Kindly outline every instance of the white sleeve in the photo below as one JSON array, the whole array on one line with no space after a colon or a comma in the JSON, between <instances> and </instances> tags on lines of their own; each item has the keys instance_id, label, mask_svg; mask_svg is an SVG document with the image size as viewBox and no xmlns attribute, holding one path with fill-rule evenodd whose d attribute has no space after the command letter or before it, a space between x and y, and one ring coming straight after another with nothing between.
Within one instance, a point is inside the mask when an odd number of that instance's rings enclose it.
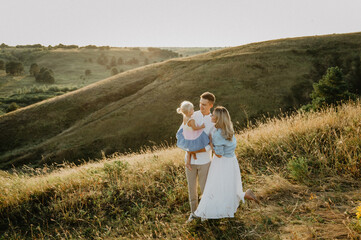
<instances>
[{"instance_id":1,"label":"white sleeve","mask_svg":"<svg viewBox=\"0 0 361 240\"><path fill-rule=\"evenodd\" d=\"M196 126L201 126L203 124L203 120L200 115L199 112L196 112L192 117L195 121Z\"/></svg>"}]
</instances>

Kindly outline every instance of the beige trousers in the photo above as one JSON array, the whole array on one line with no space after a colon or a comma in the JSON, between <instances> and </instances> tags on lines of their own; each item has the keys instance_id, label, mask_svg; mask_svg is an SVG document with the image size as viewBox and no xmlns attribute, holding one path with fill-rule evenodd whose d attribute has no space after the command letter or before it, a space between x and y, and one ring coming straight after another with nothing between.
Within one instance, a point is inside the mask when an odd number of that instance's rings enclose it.
<instances>
[{"instance_id":1,"label":"beige trousers","mask_svg":"<svg viewBox=\"0 0 361 240\"><path fill-rule=\"evenodd\" d=\"M198 180L201 191L203 193L207 178L209 167L211 163L210 161L209 163L201 165L195 165L191 164L191 169L193 170L188 170L190 169L186 168L186 175L188 184L189 202L190 200L191 212L195 212L198 206L198 202L197 181L197 177L198 175Z\"/></svg>"}]
</instances>

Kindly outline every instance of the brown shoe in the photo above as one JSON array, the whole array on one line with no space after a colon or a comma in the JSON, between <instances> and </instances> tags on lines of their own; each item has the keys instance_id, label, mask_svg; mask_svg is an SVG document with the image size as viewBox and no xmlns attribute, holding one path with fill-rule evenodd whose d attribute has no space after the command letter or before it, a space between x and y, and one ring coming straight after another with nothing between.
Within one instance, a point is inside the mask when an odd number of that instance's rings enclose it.
<instances>
[{"instance_id":1,"label":"brown shoe","mask_svg":"<svg viewBox=\"0 0 361 240\"><path fill-rule=\"evenodd\" d=\"M246 199L255 201L257 204L260 204L260 202L255 195L251 189L248 189L245 193L245 197Z\"/></svg>"}]
</instances>

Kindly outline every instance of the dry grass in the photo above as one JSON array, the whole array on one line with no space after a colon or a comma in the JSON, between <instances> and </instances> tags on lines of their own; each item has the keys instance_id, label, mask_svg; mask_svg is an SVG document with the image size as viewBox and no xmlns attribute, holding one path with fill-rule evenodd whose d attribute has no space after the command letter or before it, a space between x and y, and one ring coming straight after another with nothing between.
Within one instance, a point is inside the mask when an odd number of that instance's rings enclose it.
<instances>
[{"instance_id":1,"label":"dry grass","mask_svg":"<svg viewBox=\"0 0 361 240\"><path fill-rule=\"evenodd\" d=\"M318 143L321 137L323 153L342 154L356 158L360 152L360 145L350 145L349 139L359 137L361 105L358 101L318 113L300 113L287 118L271 119L241 132L237 137L238 141L237 153L242 172L244 188L252 188L261 199L262 205L248 203L241 205L234 218L184 224L189 212L187 185L184 172L184 154L180 149L165 147L151 150L146 148L141 154L119 154L76 166L71 164L56 168L26 169L12 173L4 171L0 171L0 228L3 239L21 239L25 238L48 239L151 239L155 238L166 239L352 239L360 239L361 227L356 216L356 208L361 202L360 182L352 167L339 171L340 164L336 161L327 161L324 168L317 169L318 175L314 177L312 168L319 165L307 165L308 171L308 182L293 176L289 164L304 153L294 149L308 147L312 153L320 151ZM354 166L351 158L349 162L342 162L343 166ZM294 158L286 158L291 148ZM272 154L282 160L269 159ZM324 155L315 155L321 161ZM311 136L314 141L304 141ZM338 144L342 136L343 142Z\"/></svg>"},{"instance_id":2,"label":"dry grass","mask_svg":"<svg viewBox=\"0 0 361 240\"><path fill-rule=\"evenodd\" d=\"M240 133L238 137L239 143L238 150L241 158L249 159L249 163L255 168L267 167L267 165L274 165L279 167L297 159L305 159L308 165L312 160L315 168L316 166L323 173L329 172L331 175L339 172L350 174L356 177L361 176L360 138L361 126L361 104L359 102L355 103L344 104L336 108L329 108L319 112L313 113L309 113L299 112L287 117L269 119L265 123L259 122L252 131L246 130Z\"/></svg>"}]
</instances>

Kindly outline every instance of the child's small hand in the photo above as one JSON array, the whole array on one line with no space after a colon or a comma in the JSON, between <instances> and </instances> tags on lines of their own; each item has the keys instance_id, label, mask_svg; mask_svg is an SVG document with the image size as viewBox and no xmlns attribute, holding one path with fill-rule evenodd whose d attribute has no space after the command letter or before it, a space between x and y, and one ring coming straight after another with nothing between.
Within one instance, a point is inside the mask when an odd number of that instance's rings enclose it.
<instances>
[{"instance_id":1,"label":"child's small hand","mask_svg":"<svg viewBox=\"0 0 361 240\"><path fill-rule=\"evenodd\" d=\"M204 128L205 128L205 124L204 123L199 127Z\"/></svg>"}]
</instances>

